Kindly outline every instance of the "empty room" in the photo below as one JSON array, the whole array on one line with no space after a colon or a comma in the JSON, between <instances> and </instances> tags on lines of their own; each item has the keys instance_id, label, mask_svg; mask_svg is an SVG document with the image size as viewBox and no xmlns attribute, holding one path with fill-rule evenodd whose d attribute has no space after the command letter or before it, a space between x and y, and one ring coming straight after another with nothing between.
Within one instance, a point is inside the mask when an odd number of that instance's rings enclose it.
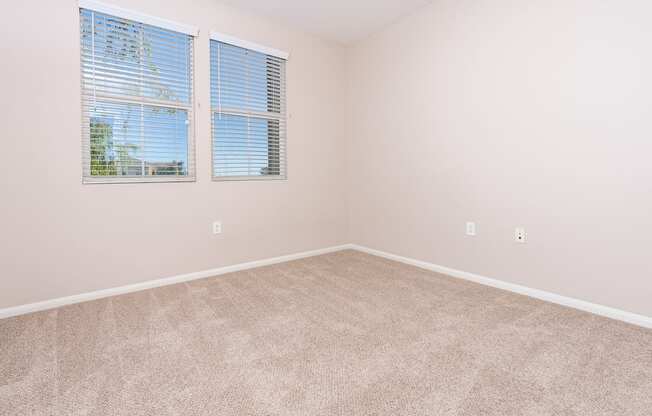
<instances>
[{"instance_id":1,"label":"empty room","mask_svg":"<svg viewBox=\"0 0 652 416\"><path fill-rule=\"evenodd\" d=\"M0 416L135 415L178 416L652 416L652 1L640 0L32 0L2 2L0 86L4 96L0 113L4 179L0 183Z\"/></svg>"}]
</instances>

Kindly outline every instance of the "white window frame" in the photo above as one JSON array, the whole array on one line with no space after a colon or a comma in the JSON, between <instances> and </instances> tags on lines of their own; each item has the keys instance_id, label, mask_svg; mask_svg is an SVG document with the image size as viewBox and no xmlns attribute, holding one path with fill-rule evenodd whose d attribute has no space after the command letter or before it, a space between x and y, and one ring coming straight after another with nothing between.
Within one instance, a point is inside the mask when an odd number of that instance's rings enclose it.
<instances>
[{"instance_id":1,"label":"white window frame","mask_svg":"<svg viewBox=\"0 0 652 416\"><path fill-rule=\"evenodd\" d=\"M111 101L139 105L158 106L168 108L174 108L186 111L189 119L187 140L188 156L188 174L184 176L163 175L155 176L146 175L142 176L92 176L87 173L88 169L86 157L82 154L82 184L118 183L149 183L182 182L196 182L196 156L195 147L196 139L195 135L196 129L196 96L195 92L196 66L196 55L194 51L196 38L199 33L199 29L195 27L116 6L93 0L79 0L78 9L85 9L173 31L192 36L192 66L193 70L191 82L191 95L189 104L175 103L164 101L158 102L154 99L145 100L140 97L116 96L103 96ZM82 102L82 152L90 150L90 132L84 133L84 106ZM84 100L84 92L82 88L81 93L82 101ZM79 53L80 61L83 59L81 49ZM82 82L80 78L80 87Z\"/></svg>"},{"instance_id":2,"label":"white window frame","mask_svg":"<svg viewBox=\"0 0 652 416\"><path fill-rule=\"evenodd\" d=\"M180 23L139 12L108 4L94 0L79 0L79 8L87 9L142 23L186 34L195 37L199 35L199 29L193 26Z\"/></svg>"},{"instance_id":3,"label":"white window frame","mask_svg":"<svg viewBox=\"0 0 652 416\"><path fill-rule=\"evenodd\" d=\"M247 176L216 176L215 171L213 125L214 108L210 105L211 133L211 177L213 182L246 181L286 181L288 176L287 126L288 122L287 98L287 90L282 98L285 105L283 114L282 112L285 130L285 136L282 138L284 151L283 158L283 175ZM290 56L289 52L269 47L216 31L211 31L209 38L209 57L210 53L211 41L217 41L279 58L288 61ZM232 111L230 110L225 113L244 116L252 116L262 118L269 118L269 114L260 113L252 111L242 112Z\"/></svg>"},{"instance_id":4,"label":"white window frame","mask_svg":"<svg viewBox=\"0 0 652 416\"><path fill-rule=\"evenodd\" d=\"M210 40L213 40L226 43L246 49L277 57L285 60L289 60L289 52L284 51L265 46L229 35L218 32L212 31L210 33Z\"/></svg>"}]
</instances>

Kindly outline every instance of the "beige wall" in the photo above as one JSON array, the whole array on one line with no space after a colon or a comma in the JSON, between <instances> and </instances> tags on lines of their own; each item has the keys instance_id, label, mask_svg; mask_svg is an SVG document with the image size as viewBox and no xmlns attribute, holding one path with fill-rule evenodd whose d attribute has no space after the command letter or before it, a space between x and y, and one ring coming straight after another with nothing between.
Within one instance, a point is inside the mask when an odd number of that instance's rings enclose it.
<instances>
[{"instance_id":1,"label":"beige wall","mask_svg":"<svg viewBox=\"0 0 652 416\"><path fill-rule=\"evenodd\" d=\"M634 312L652 316L652 48L652 2L642 0L439 0L349 50L350 129L349 159L350 231L353 242L382 250ZM514 227L523 225L527 231L527 244L519 245L513 241ZM476 221L479 235L474 238L464 236L465 221Z\"/></svg>"},{"instance_id":2,"label":"beige wall","mask_svg":"<svg viewBox=\"0 0 652 416\"><path fill-rule=\"evenodd\" d=\"M342 116L341 98L344 94L343 53L341 47L289 29L283 24L241 13L211 0L113 0L109 3L200 27L202 32L196 43L196 93L200 106L197 112L197 183L106 185L81 185L79 44L77 0L13 2L3 6L0 34L1 138L3 144L0 219L0 308L129 284L237 263L346 243L343 158L338 155L343 143L343 130L337 122ZM288 181L212 183L210 173L209 53L207 34L211 29L291 52L287 73L289 122L288 127ZM223 220L224 235L211 235L212 220Z\"/></svg>"},{"instance_id":3,"label":"beige wall","mask_svg":"<svg viewBox=\"0 0 652 416\"><path fill-rule=\"evenodd\" d=\"M203 30L196 44L197 146L197 182L176 184L81 185L78 23L76 0L14 2L4 9L0 35L2 62L0 69L3 154L0 215L0 308L350 242L650 316L652 312L652 220L652 144L652 52L649 25L652 7L648 1L586 0L441 0L347 50L289 29L285 25L237 11L212 0L115 0L111 3L196 26ZM288 70L289 148L288 182L210 182L210 138L208 49L207 31L212 29L292 52ZM513 243L515 226L527 228L527 245ZM216 218L224 222L224 235L212 236L209 226ZM479 236L465 237L464 222L476 221Z\"/></svg>"}]
</instances>

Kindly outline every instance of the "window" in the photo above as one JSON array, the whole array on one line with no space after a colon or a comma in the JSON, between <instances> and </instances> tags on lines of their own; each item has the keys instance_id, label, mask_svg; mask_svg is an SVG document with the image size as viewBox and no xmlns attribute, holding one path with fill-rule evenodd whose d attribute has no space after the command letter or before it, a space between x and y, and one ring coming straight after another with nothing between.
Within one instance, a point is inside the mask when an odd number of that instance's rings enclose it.
<instances>
[{"instance_id":1,"label":"window","mask_svg":"<svg viewBox=\"0 0 652 416\"><path fill-rule=\"evenodd\" d=\"M80 4L81 69L82 92L83 182L141 182L194 180L193 113L193 29L180 28L169 22L154 18L143 17L173 28L151 25L134 19L140 16L112 7L107 14L105 5L92 9L83 7L94 2L86 1Z\"/></svg>"},{"instance_id":2,"label":"window","mask_svg":"<svg viewBox=\"0 0 652 416\"><path fill-rule=\"evenodd\" d=\"M212 112L213 178L217 180L258 179L286 179L286 150L285 67L287 55L282 52L235 40L224 35L212 34L210 43L211 55L211 102Z\"/></svg>"}]
</instances>

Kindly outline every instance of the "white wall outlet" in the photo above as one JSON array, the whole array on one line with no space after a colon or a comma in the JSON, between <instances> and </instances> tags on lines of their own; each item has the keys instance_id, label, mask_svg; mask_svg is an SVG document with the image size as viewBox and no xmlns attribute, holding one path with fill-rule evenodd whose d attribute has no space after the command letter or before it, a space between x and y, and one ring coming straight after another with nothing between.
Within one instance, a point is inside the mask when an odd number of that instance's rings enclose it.
<instances>
[{"instance_id":1,"label":"white wall outlet","mask_svg":"<svg viewBox=\"0 0 652 416\"><path fill-rule=\"evenodd\" d=\"M222 225L221 221L215 221L212 226L213 234L221 234L222 232Z\"/></svg>"},{"instance_id":2,"label":"white wall outlet","mask_svg":"<svg viewBox=\"0 0 652 416\"><path fill-rule=\"evenodd\" d=\"M476 234L476 224L473 222L467 222L466 225L466 235L471 236L475 236Z\"/></svg>"},{"instance_id":3,"label":"white wall outlet","mask_svg":"<svg viewBox=\"0 0 652 416\"><path fill-rule=\"evenodd\" d=\"M517 227L515 230L515 241L519 243L525 243L526 236L525 231L525 229L521 227Z\"/></svg>"}]
</instances>

